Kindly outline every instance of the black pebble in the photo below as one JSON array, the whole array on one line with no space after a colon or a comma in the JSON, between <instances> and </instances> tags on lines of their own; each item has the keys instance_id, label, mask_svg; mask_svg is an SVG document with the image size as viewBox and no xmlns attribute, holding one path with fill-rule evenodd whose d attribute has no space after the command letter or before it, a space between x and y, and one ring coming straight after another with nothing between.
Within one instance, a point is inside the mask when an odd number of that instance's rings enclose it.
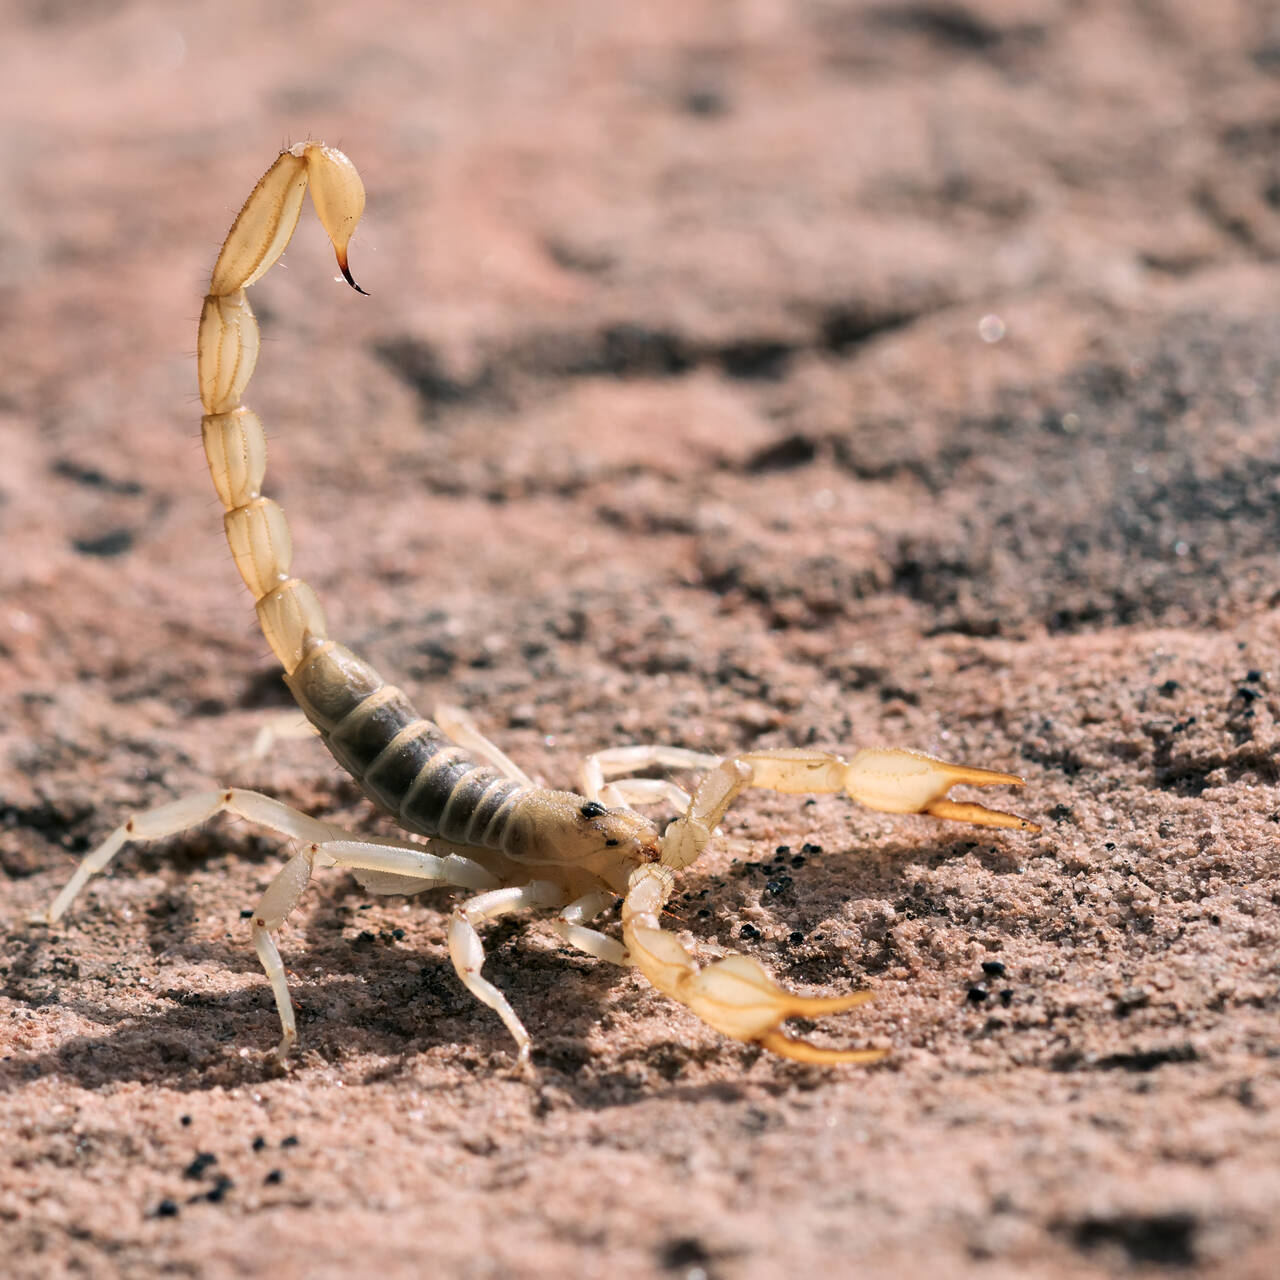
<instances>
[{"instance_id":1,"label":"black pebble","mask_svg":"<svg viewBox=\"0 0 1280 1280\"><path fill-rule=\"evenodd\" d=\"M802 847L802 853L809 855L815 855L822 853L822 847L816 843L806 842Z\"/></svg>"},{"instance_id":2,"label":"black pebble","mask_svg":"<svg viewBox=\"0 0 1280 1280\"><path fill-rule=\"evenodd\" d=\"M226 1176L220 1176L214 1186L206 1194L205 1199L211 1203L220 1203L226 1192L234 1186L234 1182Z\"/></svg>"},{"instance_id":3,"label":"black pebble","mask_svg":"<svg viewBox=\"0 0 1280 1280\"><path fill-rule=\"evenodd\" d=\"M283 1172L279 1169L273 1169L264 1176L264 1185L279 1185L283 1180Z\"/></svg>"},{"instance_id":4,"label":"black pebble","mask_svg":"<svg viewBox=\"0 0 1280 1280\"><path fill-rule=\"evenodd\" d=\"M1005 988L999 991L999 996L1003 1007L1007 1008L1011 1006L1014 995L1013 989L1009 988Z\"/></svg>"},{"instance_id":5,"label":"black pebble","mask_svg":"<svg viewBox=\"0 0 1280 1280\"><path fill-rule=\"evenodd\" d=\"M179 1212L179 1207L172 1199L163 1199L156 1207L155 1212L155 1216L160 1217L176 1217Z\"/></svg>"},{"instance_id":6,"label":"black pebble","mask_svg":"<svg viewBox=\"0 0 1280 1280\"><path fill-rule=\"evenodd\" d=\"M252 1144L252 1148L256 1153L261 1151L267 1146L265 1138L260 1135L254 1138Z\"/></svg>"},{"instance_id":7,"label":"black pebble","mask_svg":"<svg viewBox=\"0 0 1280 1280\"><path fill-rule=\"evenodd\" d=\"M979 1004L985 1001L989 995L989 991L984 987L980 985L974 985L969 988L967 992L967 1000L973 1004Z\"/></svg>"},{"instance_id":8,"label":"black pebble","mask_svg":"<svg viewBox=\"0 0 1280 1280\"><path fill-rule=\"evenodd\" d=\"M189 1114L185 1114L180 1117L180 1123L182 1127L189 1127L192 1122L192 1118Z\"/></svg>"},{"instance_id":9,"label":"black pebble","mask_svg":"<svg viewBox=\"0 0 1280 1280\"><path fill-rule=\"evenodd\" d=\"M185 1168L183 1176L189 1179L196 1180L201 1178L209 1167L217 1163L217 1156L208 1152L198 1152L194 1160Z\"/></svg>"},{"instance_id":10,"label":"black pebble","mask_svg":"<svg viewBox=\"0 0 1280 1280\"><path fill-rule=\"evenodd\" d=\"M990 977L997 977L1004 976L1006 972L1006 967L1003 962L996 960L988 960L981 963L982 972Z\"/></svg>"},{"instance_id":11,"label":"black pebble","mask_svg":"<svg viewBox=\"0 0 1280 1280\"><path fill-rule=\"evenodd\" d=\"M300 1141L296 1135L289 1135L281 1141L281 1148L289 1148L298 1146Z\"/></svg>"},{"instance_id":12,"label":"black pebble","mask_svg":"<svg viewBox=\"0 0 1280 1280\"><path fill-rule=\"evenodd\" d=\"M595 818L604 815L607 811L606 807L598 802L589 800L582 805L580 811L581 815L586 818Z\"/></svg>"},{"instance_id":13,"label":"black pebble","mask_svg":"<svg viewBox=\"0 0 1280 1280\"><path fill-rule=\"evenodd\" d=\"M240 919L251 919L254 914L254 909L242 909L239 913Z\"/></svg>"},{"instance_id":14,"label":"black pebble","mask_svg":"<svg viewBox=\"0 0 1280 1280\"><path fill-rule=\"evenodd\" d=\"M746 923L741 926L739 933L740 937L751 939L756 939L761 936L758 929L749 923Z\"/></svg>"}]
</instances>

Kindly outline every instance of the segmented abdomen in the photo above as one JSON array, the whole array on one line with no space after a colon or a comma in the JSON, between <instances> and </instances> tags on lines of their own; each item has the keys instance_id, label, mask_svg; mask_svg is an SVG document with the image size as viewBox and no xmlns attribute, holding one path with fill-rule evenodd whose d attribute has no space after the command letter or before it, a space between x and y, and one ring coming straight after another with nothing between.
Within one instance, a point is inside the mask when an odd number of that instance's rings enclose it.
<instances>
[{"instance_id":1,"label":"segmented abdomen","mask_svg":"<svg viewBox=\"0 0 1280 1280\"><path fill-rule=\"evenodd\" d=\"M421 717L403 692L388 683L365 661L337 642L325 641L310 651L286 680L300 707L320 733L332 755L355 778L367 796L409 830L469 846L501 850L510 819L527 788L476 760L447 739L432 722Z\"/></svg>"}]
</instances>

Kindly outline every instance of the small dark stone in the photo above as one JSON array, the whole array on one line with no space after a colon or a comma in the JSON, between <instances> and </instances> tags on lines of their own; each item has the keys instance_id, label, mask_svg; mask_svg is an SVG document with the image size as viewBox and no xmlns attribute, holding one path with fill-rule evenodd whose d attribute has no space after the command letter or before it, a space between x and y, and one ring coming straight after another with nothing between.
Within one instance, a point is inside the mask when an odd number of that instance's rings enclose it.
<instances>
[{"instance_id":1,"label":"small dark stone","mask_svg":"<svg viewBox=\"0 0 1280 1280\"><path fill-rule=\"evenodd\" d=\"M182 1127L189 1127L192 1123L192 1118L189 1114L185 1114L180 1117L180 1123Z\"/></svg>"},{"instance_id":2,"label":"small dark stone","mask_svg":"<svg viewBox=\"0 0 1280 1280\"><path fill-rule=\"evenodd\" d=\"M265 1138L259 1135L253 1139L252 1146L252 1150L256 1152L262 1151L267 1146Z\"/></svg>"},{"instance_id":3,"label":"small dark stone","mask_svg":"<svg viewBox=\"0 0 1280 1280\"><path fill-rule=\"evenodd\" d=\"M583 817L590 819L599 817L607 813L607 808L595 800L588 800L581 807L580 812Z\"/></svg>"},{"instance_id":4,"label":"small dark stone","mask_svg":"<svg viewBox=\"0 0 1280 1280\"><path fill-rule=\"evenodd\" d=\"M975 1004L981 1004L988 998L989 992L987 988L981 985L975 985L968 988L966 997L969 1003Z\"/></svg>"},{"instance_id":5,"label":"small dark stone","mask_svg":"<svg viewBox=\"0 0 1280 1280\"><path fill-rule=\"evenodd\" d=\"M818 844L810 842L806 842L802 847L802 853L808 855L816 855L822 853L822 846Z\"/></svg>"},{"instance_id":6,"label":"small dark stone","mask_svg":"<svg viewBox=\"0 0 1280 1280\"><path fill-rule=\"evenodd\" d=\"M391 931L391 936L397 941L403 940L406 935L404 928L396 928Z\"/></svg>"},{"instance_id":7,"label":"small dark stone","mask_svg":"<svg viewBox=\"0 0 1280 1280\"><path fill-rule=\"evenodd\" d=\"M982 962L981 967L984 973L990 977L997 977L1004 976L1006 972L1006 967L1003 962L996 960L989 960Z\"/></svg>"},{"instance_id":8,"label":"small dark stone","mask_svg":"<svg viewBox=\"0 0 1280 1280\"><path fill-rule=\"evenodd\" d=\"M208 1152L199 1152L185 1170L183 1176L189 1179L196 1180L200 1179L209 1167L217 1163L217 1156Z\"/></svg>"},{"instance_id":9,"label":"small dark stone","mask_svg":"<svg viewBox=\"0 0 1280 1280\"><path fill-rule=\"evenodd\" d=\"M299 1138L295 1135L289 1135L282 1140L280 1145L282 1149L296 1147L300 1144Z\"/></svg>"},{"instance_id":10,"label":"small dark stone","mask_svg":"<svg viewBox=\"0 0 1280 1280\"><path fill-rule=\"evenodd\" d=\"M205 1198L209 1203L217 1203L221 1202L227 1191L233 1188L235 1184L232 1179L223 1175L218 1178L214 1186L206 1193Z\"/></svg>"},{"instance_id":11,"label":"small dark stone","mask_svg":"<svg viewBox=\"0 0 1280 1280\"><path fill-rule=\"evenodd\" d=\"M749 923L744 923L739 930L739 936L743 938L752 939L757 939L761 936L759 930L754 926Z\"/></svg>"},{"instance_id":12,"label":"small dark stone","mask_svg":"<svg viewBox=\"0 0 1280 1280\"><path fill-rule=\"evenodd\" d=\"M689 114L697 117L708 118L722 116L729 108L723 93L712 87L699 87L690 90L684 95L683 108Z\"/></svg>"},{"instance_id":13,"label":"small dark stone","mask_svg":"<svg viewBox=\"0 0 1280 1280\"><path fill-rule=\"evenodd\" d=\"M785 856L791 854L791 846L783 844L776 847L775 854L779 856Z\"/></svg>"},{"instance_id":14,"label":"small dark stone","mask_svg":"<svg viewBox=\"0 0 1280 1280\"><path fill-rule=\"evenodd\" d=\"M1003 1007L1007 1008L1011 1006L1014 996L1014 992L1012 988L1003 988L998 993Z\"/></svg>"},{"instance_id":15,"label":"small dark stone","mask_svg":"<svg viewBox=\"0 0 1280 1280\"><path fill-rule=\"evenodd\" d=\"M1177 692L1180 686L1177 680L1169 679L1159 686L1158 690L1162 695L1169 696Z\"/></svg>"},{"instance_id":16,"label":"small dark stone","mask_svg":"<svg viewBox=\"0 0 1280 1280\"><path fill-rule=\"evenodd\" d=\"M266 1174L263 1181L265 1185L279 1185L283 1180L283 1172L279 1169L273 1169Z\"/></svg>"},{"instance_id":17,"label":"small dark stone","mask_svg":"<svg viewBox=\"0 0 1280 1280\"><path fill-rule=\"evenodd\" d=\"M791 864L793 868L799 868L804 866L806 861L805 857L801 854L797 854L791 858Z\"/></svg>"},{"instance_id":18,"label":"small dark stone","mask_svg":"<svg viewBox=\"0 0 1280 1280\"><path fill-rule=\"evenodd\" d=\"M179 1206L172 1200L167 1198L160 1201L155 1210L155 1217L176 1217L179 1212Z\"/></svg>"},{"instance_id":19,"label":"small dark stone","mask_svg":"<svg viewBox=\"0 0 1280 1280\"><path fill-rule=\"evenodd\" d=\"M705 1270L706 1266L712 1259L709 1250L696 1237L682 1237L669 1240L659 1250L659 1261L665 1270L684 1272L696 1267Z\"/></svg>"},{"instance_id":20,"label":"small dark stone","mask_svg":"<svg viewBox=\"0 0 1280 1280\"><path fill-rule=\"evenodd\" d=\"M95 537L73 539L74 549L82 554L100 557L112 557L125 553L133 547L134 535L130 529L117 528Z\"/></svg>"},{"instance_id":21,"label":"small dark stone","mask_svg":"<svg viewBox=\"0 0 1280 1280\"><path fill-rule=\"evenodd\" d=\"M805 934L799 930L790 932L788 940L792 946L802 945L805 940Z\"/></svg>"},{"instance_id":22,"label":"small dark stone","mask_svg":"<svg viewBox=\"0 0 1280 1280\"><path fill-rule=\"evenodd\" d=\"M1250 669L1245 676L1245 681L1251 683L1258 683L1262 678L1262 671L1255 669Z\"/></svg>"},{"instance_id":23,"label":"small dark stone","mask_svg":"<svg viewBox=\"0 0 1280 1280\"><path fill-rule=\"evenodd\" d=\"M239 914L241 919L251 919L254 914L254 909L242 909Z\"/></svg>"}]
</instances>

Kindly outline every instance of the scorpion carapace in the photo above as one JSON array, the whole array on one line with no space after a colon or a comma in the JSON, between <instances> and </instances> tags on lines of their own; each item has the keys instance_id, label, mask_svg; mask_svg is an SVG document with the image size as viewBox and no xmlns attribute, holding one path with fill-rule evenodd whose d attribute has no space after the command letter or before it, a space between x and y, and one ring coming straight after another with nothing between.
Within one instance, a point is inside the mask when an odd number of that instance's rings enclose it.
<instances>
[{"instance_id":1,"label":"scorpion carapace","mask_svg":"<svg viewBox=\"0 0 1280 1280\"><path fill-rule=\"evenodd\" d=\"M292 553L288 524L279 505L262 495L267 448L261 422L241 401L257 360L260 333L244 291L270 269L291 239L307 190L350 285L347 247L364 207L365 191L355 167L341 151L309 140L284 150L254 189L234 223L215 264L199 327L198 364L204 446L235 564L254 598L260 624L298 704L334 756L376 804L422 840L362 839L258 793L235 789L205 792L132 817L84 859L46 914L50 924L60 917L82 886L128 841L160 839L227 811L282 832L302 845L265 890L252 916L252 936L272 987L283 1028L277 1053L283 1061L296 1039L294 1014L275 936L317 867L347 867L370 893L413 893L444 884L475 891L452 910L448 931L449 954L462 982L501 1017L527 1061L530 1038L504 996L480 974L484 957L477 926L485 920L529 907L556 911L553 926L565 941L598 958L638 968L653 985L725 1034L807 1062L870 1062L885 1055L878 1049L828 1049L787 1037L778 1028L788 1018L842 1012L870 998L868 993L806 998L783 990L756 961L734 954L700 968L682 941L659 925L678 873L698 859L734 798L748 786L789 793L843 793L874 809L1035 832L1036 824L1010 814L947 798L952 785L1019 785L1016 776L948 763L904 749L864 749L848 757L811 750L757 750L723 759L675 747L635 746L597 752L582 765L582 795L539 787L480 734L463 713L444 708L428 721L365 661L328 637L324 613L311 587L290 573ZM691 796L670 780L629 776L656 765L701 772ZM682 813L662 831L630 806L657 800L670 802ZM622 896L622 943L587 924Z\"/></svg>"}]
</instances>

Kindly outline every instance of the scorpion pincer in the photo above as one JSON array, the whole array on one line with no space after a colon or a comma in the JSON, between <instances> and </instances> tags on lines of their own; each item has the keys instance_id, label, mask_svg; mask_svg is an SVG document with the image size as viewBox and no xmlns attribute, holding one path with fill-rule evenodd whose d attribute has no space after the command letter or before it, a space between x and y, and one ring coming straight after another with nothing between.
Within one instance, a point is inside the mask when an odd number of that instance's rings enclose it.
<instances>
[{"instance_id":1,"label":"scorpion pincer","mask_svg":"<svg viewBox=\"0 0 1280 1280\"><path fill-rule=\"evenodd\" d=\"M267 451L262 423L241 401L259 354L259 330L245 291L273 266L293 235L307 191L349 285L360 291L348 268L348 244L366 203L362 181L348 156L315 140L285 149L252 191L220 249L198 327L198 368L203 442L234 562L253 597L262 632L283 667L292 695L331 753L374 803L420 840L364 839L251 790L225 789L197 794L133 816L84 858L46 913L47 923L58 921L85 883L128 842L163 839L225 811L275 830L301 844L265 890L252 915L252 937L272 988L283 1031L276 1053L283 1062L297 1038L293 1008L275 936L318 867L344 867L372 894L415 894L436 886L455 886L470 892L450 914L447 949L462 983L502 1019L526 1062L531 1039L503 994L482 976L481 922L527 908L556 912L552 925L566 942L599 959L637 968L652 985L724 1034L806 1062L870 1062L885 1056L883 1049L831 1049L786 1036L779 1028L786 1019L839 1013L871 998L865 991L833 997L804 997L784 990L757 961L735 953L701 968L681 940L661 927L660 916L681 871L697 861L731 803L747 787L790 793L842 793L872 809L1034 832L1038 826L1017 816L947 797L952 786L1020 785L1011 774L952 764L906 749L863 749L847 757L813 750L761 750L724 758L669 746L631 746L597 753L583 762L581 795L537 786L458 711L440 708L430 721L364 660L329 636L324 613L312 588L291 573L291 537L282 508L262 493ZM696 770L701 776L690 795L670 781L632 775L655 766ZM661 831L631 805L671 801L681 814ZM590 925L622 896L622 942Z\"/></svg>"}]
</instances>

